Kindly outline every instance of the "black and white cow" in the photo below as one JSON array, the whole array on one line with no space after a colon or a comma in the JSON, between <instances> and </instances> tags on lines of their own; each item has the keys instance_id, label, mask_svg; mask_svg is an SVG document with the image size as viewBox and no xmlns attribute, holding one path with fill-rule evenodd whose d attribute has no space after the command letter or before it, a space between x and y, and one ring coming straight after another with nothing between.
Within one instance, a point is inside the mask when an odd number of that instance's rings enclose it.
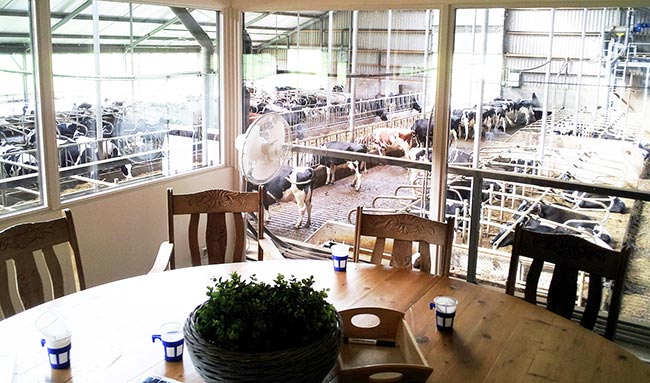
<instances>
[{"instance_id":1,"label":"black and white cow","mask_svg":"<svg viewBox=\"0 0 650 383\"><path fill-rule=\"evenodd\" d=\"M533 205L527 201L523 201L517 211L526 212L526 210L537 217L524 217L525 227L535 231L541 232L562 233L576 234L578 232L564 227L553 225L553 223L561 224L579 229L588 234L592 234L591 238L595 243L608 248L611 241L611 236L600 223L589 216L579 213L558 205L547 204L543 202L538 202ZM514 232L507 228L502 230L491 240L491 244L501 247L512 244L514 237ZM517 219L521 216L515 213L514 218Z\"/></svg>"},{"instance_id":2,"label":"black and white cow","mask_svg":"<svg viewBox=\"0 0 650 383\"><path fill-rule=\"evenodd\" d=\"M433 124L429 125L429 119L417 119L411 127L411 130L414 132L416 140L418 146L422 147L427 146L432 146L433 138Z\"/></svg>"},{"instance_id":3,"label":"black and white cow","mask_svg":"<svg viewBox=\"0 0 650 383\"><path fill-rule=\"evenodd\" d=\"M609 212L616 213L625 213L626 209L625 203L619 198L600 194L595 194L586 192L572 191L566 190L562 192L563 199L574 203L576 207L586 209L593 209L606 208Z\"/></svg>"},{"instance_id":4,"label":"black and white cow","mask_svg":"<svg viewBox=\"0 0 650 383\"><path fill-rule=\"evenodd\" d=\"M325 166L327 175L325 185L334 184L336 171L339 166L344 165L354 172L355 176L355 180L351 186L355 188L356 191L359 191L361 186L361 172L359 171L365 169L365 162L351 161L340 158L325 156L321 156L319 163ZM348 142L332 141L324 144L322 147L326 149L330 149L360 153L367 153L368 149L365 145Z\"/></svg>"},{"instance_id":5,"label":"black and white cow","mask_svg":"<svg viewBox=\"0 0 650 383\"><path fill-rule=\"evenodd\" d=\"M266 216L266 220L270 220L269 206L275 203L295 201L298 205L299 213L295 228L300 228L305 212L307 216L306 227L310 226L311 222L311 214L312 186L314 175L313 169L308 167L300 167L282 166L278 172L271 180L264 184L265 188L265 195L263 201Z\"/></svg>"},{"instance_id":6,"label":"black and white cow","mask_svg":"<svg viewBox=\"0 0 650 383\"><path fill-rule=\"evenodd\" d=\"M102 148L102 156L100 156L96 142L93 138L84 136L79 136L74 139L69 138L65 136L59 136L57 139L57 145L59 148L59 164L61 168L90 163L94 161L120 157L123 153L121 149L114 140L105 140L101 142ZM124 163L118 167L127 180L132 178L132 164L128 163Z\"/></svg>"},{"instance_id":7,"label":"black and white cow","mask_svg":"<svg viewBox=\"0 0 650 383\"><path fill-rule=\"evenodd\" d=\"M12 177L33 173L37 171L38 163L36 158L32 153L12 144L4 142L0 147L0 159L2 159L2 169L5 176Z\"/></svg>"}]
</instances>

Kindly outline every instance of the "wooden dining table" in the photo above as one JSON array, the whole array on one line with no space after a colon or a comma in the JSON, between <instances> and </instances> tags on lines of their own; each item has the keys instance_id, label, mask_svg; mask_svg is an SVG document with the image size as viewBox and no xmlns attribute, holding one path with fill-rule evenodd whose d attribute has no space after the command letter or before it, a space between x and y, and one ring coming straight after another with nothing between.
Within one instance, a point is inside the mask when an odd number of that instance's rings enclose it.
<instances>
[{"instance_id":1,"label":"wooden dining table","mask_svg":"<svg viewBox=\"0 0 650 383\"><path fill-rule=\"evenodd\" d=\"M261 280L271 282L279 273L300 278L314 275L316 289L329 289L327 299L339 310L356 307L382 307L402 311L424 356L433 370L428 382L650 382L650 366L616 344L564 318L495 289L421 272L350 262L346 272L335 272L330 261L314 260L286 260L214 265L186 268L134 277L91 288L52 301L21 313L0 322L0 363L13 366L13 382L138 382L148 375L166 376L183 382L203 382L193 367L189 353L185 351L182 362L164 362L162 345L151 338L163 323L174 321L183 323L192 310L207 299L206 293L212 277L226 277L235 270L245 277L255 274ZM46 351L40 344L41 335L35 326L35 319L46 310L56 310L63 316L72 334L71 365L69 369L57 370L50 368ZM453 332L440 332L435 327L435 312L430 310L429 303L438 295L453 296L459 301Z\"/></svg>"}]
</instances>

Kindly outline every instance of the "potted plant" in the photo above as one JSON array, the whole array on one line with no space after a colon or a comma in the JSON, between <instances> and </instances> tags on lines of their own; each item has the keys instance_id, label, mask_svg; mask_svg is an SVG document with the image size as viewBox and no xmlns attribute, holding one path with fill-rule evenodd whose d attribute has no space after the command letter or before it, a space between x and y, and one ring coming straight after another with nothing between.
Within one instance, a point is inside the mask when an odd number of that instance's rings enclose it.
<instances>
[{"instance_id":1,"label":"potted plant","mask_svg":"<svg viewBox=\"0 0 650 383\"><path fill-rule=\"evenodd\" d=\"M281 273L276 277L273 285L258 281L255 275L246 280L234 271L229 278L213 278L214 286L208 286L208 300L196 308L187 319L184 330L187 348L198 372L207 382L321 382L335 364L340 340L340 320L335 308L324 299L328 296L326 290L318 291L313 288L314 281L313 276L299 281L296 277L286 278Z\"/></svg>"}]
</instances>

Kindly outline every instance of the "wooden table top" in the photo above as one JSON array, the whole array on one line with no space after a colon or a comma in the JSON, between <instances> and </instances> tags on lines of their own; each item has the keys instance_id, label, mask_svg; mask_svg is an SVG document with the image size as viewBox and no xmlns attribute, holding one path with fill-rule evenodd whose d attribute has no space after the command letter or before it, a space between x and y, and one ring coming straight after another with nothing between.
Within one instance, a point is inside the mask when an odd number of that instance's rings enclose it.
<instances>
[{"instance_id":1,"label":"wooden table top","mask_svg":"<svg viewBox=\"0 0 650 383\"><path fill-rule=\"evenodd\" d=\"M181 362L165 363L160 342L152 343L151 338L162 323L173 321L184 322L190 311L206 299L206 288L212 276L226 276L235 269L245 277L255 273L259 279L271 282L278 272L299 277L315 276L317 289L330 288L328 300L340 310L352 307L377 306L403 311L422 351L434 371L428 382L537 382L541 381L574 382L650 382L650 367L622 348L600 336L546 310L495 290L456 280L437 277L417 271L396 270L388 267L348 263L348 272L334 272L330 261L286 260L192 267L126 279L85 290L39 306L0 322L0 339L7 348L0 348L0 361L8 354L15 359L14 382L137 382L148 374L163 375L185 382L203 382L194 370L188 351ZM55 308L63 314L72 333L71 368L66 370L54 370L49 367L46 350L40 346L40 335L34 324L35 319L48 308ZM452 333L437 332L429 302L437 295L450 295L460 300Z\"/></svg>"}]
</instances>

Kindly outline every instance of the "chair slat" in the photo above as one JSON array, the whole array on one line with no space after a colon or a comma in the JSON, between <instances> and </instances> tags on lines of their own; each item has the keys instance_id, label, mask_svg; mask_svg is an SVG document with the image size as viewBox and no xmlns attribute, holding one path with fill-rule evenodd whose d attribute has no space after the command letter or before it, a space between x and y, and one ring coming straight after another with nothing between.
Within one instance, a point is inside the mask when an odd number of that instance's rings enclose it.
<instances>
[{"instance_id":1,"label":"chair slat","mask_svg":"<svg viewBox=\"0 0 650 383\"><path fill-rule=\"evenodd\" d=\"M420 271L431 273L431 262L430 247L428 242L424 241L419 241L420 265Z\"/></svg>"},{"instance_id":2,"label":"chair slat","mask_svg":"<svg viewBox=\"0 0 650 383\"><path fill-rule=\"evenodd\" d=\"M2 310L3 315L3 319L11 316L16 314L17 312L16 308L14 307L10 297L10 292L15 288L17 292L17 286L10 284L9 274L7 265L7 261L2 261L0 264L0 307Z\"/></svg>"},{"instance_id":3,"label":"chair slat","mask_svg":"<svg viewBox=\"0 0 650 383\"><path fill-rule=\"evenodd\" d=\"M412 268L412 251L413 245L412 241L408 240L395 239L393 243L393 247L390 264L391 266L401 268L405 268L409 269Z\"/></svg>"},{"instance_id":4,"label":"chair slat","mask_svg":"<svg viewBox=\"0 0 650 383\"><path fill-rule=\"evenodd\" d=\"M226 259L226 249L228 241L225 214L223 213L207 213L206 235L206 244L208 256L208 262L211 264L218 264L225 263Z\"/></svg>"},{"instance_id":5,"label":"chair slat","mask_svg":"<svg viewBox=\"0 0 650 383\"><path fill-rule=\"evenodd\" d=\"M46 263L52 282L52 286L54 297L57 298L64 296L64 283L63 272L53 247L49 246L42 249Z\"/></svg>"},{"instance_id":6,"label":"chair slat","mask_svg":"<svg viewBox=\"0 0 650 383\"><path fill-rule=\"evenodd\" d=\"M589 280L588 301L581 320L581 326L588 328L594 328L598 315L602 300L603 291L602 276L595 274L589 274Z\"/></svg>"},{"instance_id":7,"label":"chair slat","mask_svg":"<svg viewBox=\"0 0 650 383\"><path fill-rule=\"evenodd\" d=\"M192 265L195 266L201 265L201 260L200 249L198 240L199 236L198 232L200 215L198 214L192 214L190 217L190 221L188 227L188 241Z\"/></svg>"},{"instance_id":8,"label":"chair slat","mask_svg":"<svg viewBox=\"0 0 650 383\"><path fill-rule=\"evenodd\" d=\"M244 220L241 213L233 213L234 223L234 230L235 234L234 243L233 262L240 262L245 261L245 254L246 232Z\"/></svg>"},{"instance_id":9,"label":"chair slat","mask_svg":"<svg viewBox=\"0 0 650 383\"><path fill-rule=\"evenodd\" d=\"M19 293L25 309L31 308L45 301L43 290L43 284L32 252L24 252L23 254L19 254L14 258L16 270Z\"/></svg>"},{"instance_id":10,"label":"chair slat","mask_svg":"<svg viewBox=\"0 0 650 383\"><path fill-rule=\"evenodd\" d=\"M568 267L558 263L555 267L549 288L548 297L547 309L557 314L570 319L574 309L576 300L577 283L578 275L578 270L572 267Z\"/></svg>"},{"instance_id":11,"label":"chair slat","mask_svg":"<svg viewBox=\"0 0 650 383\"><path fill-rule=\"evenodd\" d=\"M541 274L543 267L544 262L539 260L535 259L531 264L527 274L525 292L525 300L533 304L537 304L537 293L539 278Z\"/></svg>"},{"instance_id":12,"label":"chair slat","mask_svg":"<svg viewBox=\"0 0 650 383\"><path fill-rule=\"evenodd\" d=\"M382 261L385 247L385 240L387 240L383 237L377 237L375 243L371 257L371 263L375 264L380 265Z\"/></svg>"}]
</instances>

